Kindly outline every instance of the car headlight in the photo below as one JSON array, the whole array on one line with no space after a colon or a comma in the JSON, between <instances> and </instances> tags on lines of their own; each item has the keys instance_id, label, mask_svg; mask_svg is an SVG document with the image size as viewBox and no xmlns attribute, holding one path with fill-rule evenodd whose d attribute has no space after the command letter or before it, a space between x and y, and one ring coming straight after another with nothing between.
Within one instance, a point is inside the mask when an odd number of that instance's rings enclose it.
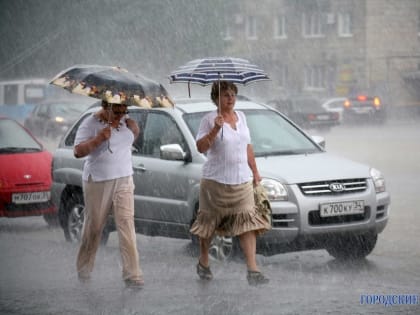
<instances>
[{"instance_id":1,"label":"car headlight","mask_svg":"<svg viewBox=\"0 0 420 315\"><path fill-rule=\"evenodd\" d=\"M376 193L384 192L386 190L385 183L385 179L380 171L374 168L371 168L370 170L370 174L373 180L375 188Z\"/></svg>"},{"instance_id":2,"label":"car headlight","mask_svg":"<svg viewBox=\"0 0 420 315\"><path fill-rule=\"evenodd\" d=\"M55 120L57 123L61 123L64 122L64 118L60 116L56 116L55 119Z\"/></svg>"},{"instance_id":3,"label":"car headlight","mask_svg":"<svg viewBox=\"0 0 420 315\"><path fill-rule=\"evenodd\" d=\"M283 201L288 199L288 196L287 191L283 184L275 180L266 178L261 179L261 184L265 189L269 200L283 200Z\"/></svg>"}]
</instances>

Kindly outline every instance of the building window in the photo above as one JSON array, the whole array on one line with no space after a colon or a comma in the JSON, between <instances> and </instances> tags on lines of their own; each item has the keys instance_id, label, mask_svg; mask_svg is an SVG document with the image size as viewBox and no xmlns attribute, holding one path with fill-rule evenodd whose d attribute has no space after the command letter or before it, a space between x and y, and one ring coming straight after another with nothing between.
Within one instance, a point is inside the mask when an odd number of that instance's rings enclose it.
<instances>
[{"instance_id":1,"label":"building window","mask_svg":"<svg viewBox=\"0 0 420 315\"><path fill-rule=\"evenodd\" d=\"M224 32L222 36L223 36L223 40L228 41L229 41L233 39L230 25L226 25L225 28Z\"/></svg>"},{"instance_id":2,"label":"building window","mask_svg":"<svg viewBox=\"0 0 420 315\"><path fill-rule=\"evenodd\" d=\"M257 38L257 26L256 17L254 16L248 16L246 20L245 26L246 28L246 38L252 40L258 39Z\"/></svg>"},{"instance_id":3,"label":"building window","mask_svg":"<svg viewBox=\"0 0 420 315\"><path fill-rule=\"evenodd\" d=\"M304 88L307 89L325 89L325 74L326 76L325 66L314 65L304 66Z\"/></svg>"},{"instance_id":4,"label":"building window","mask_svg":"<svg viewBox=\"0 0 420 315\"><path fill-rule=\"evenodd\" d=\"M281 88L286 88L288 76L287 65L279 65L277 66L278 82L278 86Z\"/></svg>"},{"instance_id":5,"label":"building window","mask_svg":"<svg viewBox=\"0 0 420 315\"><path fill-rule=\"evenodd\" d=\"M417 28L418 36L420 36L420 11L419 9L417 16Z\"/></svg>"},{"instance_id":6,"label":"building window","mask_svg":"<svg viewBox=\"0 0 420 315\"><path fill-rule=\"evenodd\" d=\"M287 38L286 27L286 16L284 15L280 15L276 17L274 21L274 38L277 39L283 39Z\"/></svg>"},{"instance_id":7,"label":"building window","mask_svg":"<svg viewBox=\"0 0 420 315\"><path fill-rule=\"evenodd\" d=\"M321 13L303 13L302 18L302 32L304 37L323 37L324 35L324 23L323 19L324 15Z\"/></svg>"},{"instance_id":8,"label":"building window","mask_svg":"<svg viewBox=\"0 0 420 315\"><path fill-rule=\"evenodd\" d=\"M347 13L339 13L338 16L338 35L342 37L349 37L353 35L352 30L352 19L351 14Z\"/></svg>"}]
</instances>

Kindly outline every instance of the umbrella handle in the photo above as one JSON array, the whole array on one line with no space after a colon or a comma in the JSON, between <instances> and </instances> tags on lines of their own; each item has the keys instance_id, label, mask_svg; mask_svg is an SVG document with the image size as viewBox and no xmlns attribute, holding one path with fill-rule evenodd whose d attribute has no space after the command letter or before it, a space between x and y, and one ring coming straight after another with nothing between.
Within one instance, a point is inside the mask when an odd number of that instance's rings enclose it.
<instances>
[{"instance_id":1,"label":"umbrella handle","mask_svg":"<svg viewBox=\"0 0 420 315\"><path fill-rule=\"evenodd\" d=\"M108 111L108 125L111 129L112 128L111 125L111 113L113 104L111 102L111 107ZM108 151L112 154L113 152L110 147L110 141L108 138L107 143L107 147Z\"/></svg>"},{"instance_id":2,"label":"umbrella handle","mask_svg":"<svg viewBox=\"0 0 420 315\"><path fill-rule=\"evenodd\" d=\"M220 89L220 72L217 74L219 75L218 84L218 109L220 115L221 113L220 97L221 94ZM222 142L223 140L223 126L222 124L221 137Z\"/></svg>"}]
</instances>

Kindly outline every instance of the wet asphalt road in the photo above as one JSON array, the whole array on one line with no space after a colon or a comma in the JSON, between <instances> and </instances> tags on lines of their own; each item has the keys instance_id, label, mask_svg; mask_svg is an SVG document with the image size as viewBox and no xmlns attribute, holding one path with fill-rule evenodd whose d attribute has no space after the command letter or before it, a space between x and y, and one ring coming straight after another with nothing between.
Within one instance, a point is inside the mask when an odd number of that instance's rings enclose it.
<instances>
[{"instance_id":1,"label":"wet asphalt road","mask_svg":"<svg viewBox=\"0 0 420 315\"><path fill-rule=\"evenodd\" d=\"M198 314L384 314L420 314L420 304L408 305L361 304L361 295L409 295L420 296L420 228L420 121L398 121L382 126L340 126L325 134L327 150L374 166L384 173L392 199L390 220L384 232L379 235L377 247L367 259L357 263L336 261L323 250L283 254L270 257L257 256L263 271L272 279L269 284L259 288L249 287L245 278L245 267L242 261L236 261L211 264L215 279L209 283L200 282L195 274L196 252L188 241L157 237L138 236L138 244L146 285L141 291L126 290L121 280L120 259L116 234L112 233L108 245L99 250L92 281L85 286L78 282L75 271L75 259L77 252L77 245L65 242L61 228L49 229L42 218L0 219L0 314Z\"/></svg>"}]
</instances>

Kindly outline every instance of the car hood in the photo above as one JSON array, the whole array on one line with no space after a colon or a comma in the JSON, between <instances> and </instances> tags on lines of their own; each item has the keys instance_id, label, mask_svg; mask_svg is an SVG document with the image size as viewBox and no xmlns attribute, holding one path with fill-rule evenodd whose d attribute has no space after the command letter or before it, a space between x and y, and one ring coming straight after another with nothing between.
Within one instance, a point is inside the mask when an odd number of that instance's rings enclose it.
<instances>
[{"instance_id":1,"label":"car hood","mask_svg":"<svg viewBox=\"0 0 420 315\"><path fill-rule=\"evenodd\" d=\"M0 169L0 183L2 188L23 185L40 185L38 184L47 185L51 185L51 167L52 155L47 151L40 152L19 154L0 154L0 165L3 165Z\"/></svg>"},{"instance_id":2,"label":"car hood","mask_svg":"<svg viewBox=\"0 0 420 315\"><path fill-rule=\"evenodd\" d=\"M293 155L282 155L262 157L256 158L259 171L261 176L276 179L285 184L294 184L315 181L333 180L355 178L366 178L370 177L370 166L359 163L325 152L320 152L322 153Z\"/></svg>"}]
</instances>

